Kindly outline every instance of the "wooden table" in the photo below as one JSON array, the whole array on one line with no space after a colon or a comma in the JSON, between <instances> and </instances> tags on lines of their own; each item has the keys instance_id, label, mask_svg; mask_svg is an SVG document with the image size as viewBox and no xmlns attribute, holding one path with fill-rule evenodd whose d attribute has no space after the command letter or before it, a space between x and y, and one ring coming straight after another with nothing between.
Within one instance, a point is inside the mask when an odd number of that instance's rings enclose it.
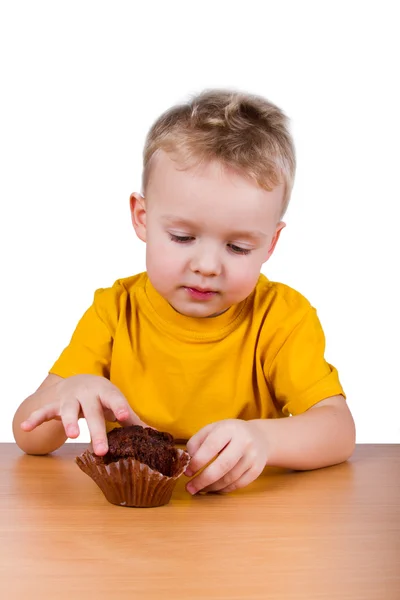
<instances>
[{"instance_id":1,"label":"wooden table","mask_svg":"<svg viewBox=\"0 0 400 600\"><path fill-rule=\"evenodd\" d=\"M93 481L78 469L73 459L86 447L81 444L67 444L52 455L44 457L25 456L14 444L0 444L0 597L9 600L92 600L146 599L307 600L400 600L400 445L360 445L349 463L312 472L294 472L270 469L248 488L229 495L203 495L192 497L184 491L184 478L179 482L169 506L151 509L124 508L109 504Z\"/></svg>"}]
</instances>

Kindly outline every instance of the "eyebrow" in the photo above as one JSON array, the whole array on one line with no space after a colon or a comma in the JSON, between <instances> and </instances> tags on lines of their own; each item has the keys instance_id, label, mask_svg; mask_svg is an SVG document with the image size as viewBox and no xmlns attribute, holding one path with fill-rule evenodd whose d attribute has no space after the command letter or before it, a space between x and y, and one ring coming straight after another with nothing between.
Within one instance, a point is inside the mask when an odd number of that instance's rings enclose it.
<instances>
[{"instance_id":1,"label":"eyebrow","mask_svg":"<svg viewBox=\"0 0 400 600\"><path fill-rule=\"evenodd\" d=\"M255 241L259 241L266 238L267 236L266 234L258 230L250 231L241 230L239 231L235 231L230 233L229 238L240 238L244 239L245 238ZM163 215L162 220L166 223L184 226L195 229L197 226L197 224L191 221L177 216L171 215Z\"/></svg>"}]
</instances>

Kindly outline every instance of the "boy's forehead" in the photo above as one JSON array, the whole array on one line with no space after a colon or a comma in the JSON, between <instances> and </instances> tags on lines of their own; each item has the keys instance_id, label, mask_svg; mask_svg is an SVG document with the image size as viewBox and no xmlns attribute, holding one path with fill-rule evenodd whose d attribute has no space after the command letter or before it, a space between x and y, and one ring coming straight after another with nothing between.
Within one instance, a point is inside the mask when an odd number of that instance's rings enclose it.
<instances>
[{"instance_id":1,"label":"boy's forehead","mask_svg":"<svg viewBox=\"0 0 400 600\"><path fill-rule=\"evenodd\" d=\"M159 151L152 158L151 170L146 195L150 202L155 201L162 204L166 208L170 206L182 207L188 203L193 207L197 200L205 207L210 201L214 210L223 205L229 205L229 213L238 212L239 206L254 211L257 206L265 213L275 214L280 212L284 193L284 186L280 185L270 192L260 187L252 180L229 168L216 160L189 165L184 163L181 158L170 155L163 151Z\"/></svg>"}]
</instances>

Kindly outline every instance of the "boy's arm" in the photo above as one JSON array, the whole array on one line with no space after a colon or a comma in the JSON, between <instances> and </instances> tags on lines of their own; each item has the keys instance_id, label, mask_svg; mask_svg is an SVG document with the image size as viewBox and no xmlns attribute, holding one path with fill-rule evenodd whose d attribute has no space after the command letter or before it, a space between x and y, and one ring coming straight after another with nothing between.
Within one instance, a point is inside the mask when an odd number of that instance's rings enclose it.
<instances>
[{"instance_id":1,"label":"boy's arm","mask_svg":"<svg viewBox=\"0 0 400 600\"><path fill-rule=\"evenodd\" d=\"M282 467L297 470L315 469L332 465L345 461L353 452L355 444L355 429L353 419L343 396L337 395L325 399L300 415L279 419L258 419L246 421L238 419L230 419L210 424L199 431L188 441L187 448L192 458L185 475L190 477L198 473L187 486L187 490L191 493L215 491L229 492L246 486L259 476L266 465Z\"/></svg>"},{"instance_id":2,"label":"boy's arm","mask_svg":"<svg viewBox=\"0 0 400 600\"><path fill-rule=\"evenodd\" d=\"M36 410L50 403L54 398L54 394L53 387L63 378L54 374L49 374L35 392L23 401L15 413L12 426L15 440L18 446L25 452L29 454L46 454L55 450L64 444L67 438L62 422L56 420L52 420L42 424L33 431L29 432L21 430L21 424Z\"/></svg>"},{"instance_id":3,"label":"boy's arm","mask_svg":"<svg viewBox=\"0 0 400 600\"><path fill-rule=\"evenodd\" d=\"M79 436L78 418L86 418L94 452L101 457L108 452L108 444L105 420L117 422L122 426L131 425L147 426L131 408L128 402L119 389L106 378L97 375L81 374L64 378L51 373L38 390L23 402L16 413L13 424L14 436L19 447L28 454L46 454L56 449L64 443L68 437L74 439Z\"/></svg>"},{"instance_id":4,"label":"boy's arm","mask_svg":"<svg viewBox=\"0 0 400 600\"><path fill-rule=\"evenodd\" d=\"M300 320L296 319L288 334L280 339L281 344L272 361L265 362L264 369L266 379L273 393L274 401L288 418L272 419L265 421L254 420L253 424L263 430L268 441L268 464L295 469L313 469L338 463L347 459L352 453L355 443L355 429L354 422L344 396L337 369L325 361L325 336L315 309L309 306Z\"/></svg>"},{"instance_id":5,"label":"boy's arm","mask_svg":"<svg viewBox=\"0 0 400 600\"><path fill-rule=\"evenodd\" d=\"M275 419L259 419L251 421L264 435L267 445L267 464L273 466L299 470L315 469L340 463L348 459L353 452L355 445L355 425L351 413L343 396L338 395L325 399L301 414L287 418Z\"/></svg>"}]
</instances>

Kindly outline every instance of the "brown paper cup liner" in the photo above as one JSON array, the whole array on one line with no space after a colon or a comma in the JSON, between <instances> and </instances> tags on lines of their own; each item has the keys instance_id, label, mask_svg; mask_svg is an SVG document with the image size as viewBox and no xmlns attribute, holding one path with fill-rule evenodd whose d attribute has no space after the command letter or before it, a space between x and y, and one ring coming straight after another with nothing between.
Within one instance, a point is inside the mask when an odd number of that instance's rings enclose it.
<instances>
[{"instance_id":1,"label":"brown paper cup liner","mask_svg":"<svg viewBox=\"0 0 400 600\"><path fill-rule=\"evenodd\" d=\"M107 465L99 463L95 456L87 450L75 460L80 469L94 480L110 503L130 507L155 507L167 504L170 500L174 488L178 479L184 472L190 460L189 454L185 450L177 449L178 455L178 464L176 474L171 477L165 476L133 458L125 458Z\"/></svg>"}]
</instances>

